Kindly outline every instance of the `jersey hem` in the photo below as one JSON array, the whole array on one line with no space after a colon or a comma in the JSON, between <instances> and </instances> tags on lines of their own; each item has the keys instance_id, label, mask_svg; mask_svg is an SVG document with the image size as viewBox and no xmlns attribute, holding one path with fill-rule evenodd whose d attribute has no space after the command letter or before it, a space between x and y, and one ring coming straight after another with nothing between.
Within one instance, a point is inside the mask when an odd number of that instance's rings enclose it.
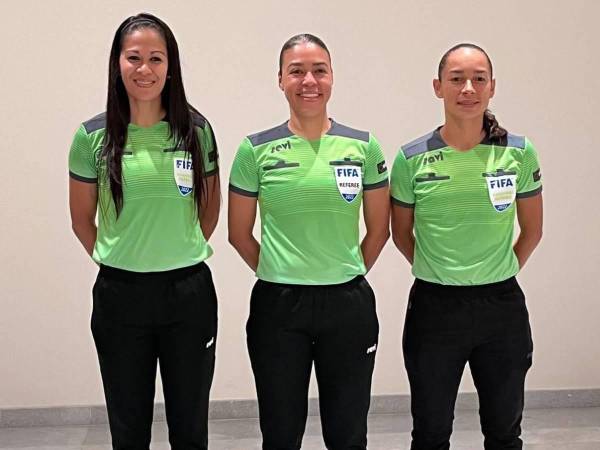
<instances>
[{"instance_id":1,"label":"jersey hem","mask_svg":"<svg viewBox=\"0 0 600 450\"><path fill-rule=\"evenodd\" d=\"M504 281L516 276L519 272L517 271L513 273L512 272L508 275L497 279L492 279L474 283L475 282L468 282L460 283L457 281L443 281L438 279L427 277L419 276L413 272L412 275L416 278L428 282L442 285L447 286L480 286Z\"/></svg>"},{"instance_id":2,"label":"jersey hem","mask_svg":"<svg viewBox=\"0 0 600 450\"><path fill-rule=\"evenodd\" d=\"M75 180L91 184L96 184L97 182L97 178L89 178L78 175L70 171L69 172L69 176Z\"/></svg>"},{"instance_id":3,"label":"jersey hem","mask_svg":"<svg viewBox=\"0 0 600 450\"><path fill-rule=\"evenodd\" d=\"M270 278L262 276L255 276L260 280L271 283L286 284L290 285L307 286L330 286L343 284L348 282L359 276L364 276L367 272L350 275L341 280L333 281L326 280L322 281L300 280L291 280Z\"/></svg>"},{"instance_id":4,"label":"jersey hem","mask_svg":"<svg viewBox=\"0 0 600 450\"><path fill-rule=\"evenodd\" d=\"M229 186L229 190L238 194L248 197L258 197L258 192L256 192L248 191L233 185L230 182Z\"/></svg>"},{"instance_id":5,"label":"jersey hem","mask_svg":"<svg viewBox=\"0 0 600 450\"><path fill-rule=\"evenodd\" d=\"M516 196L517 199L523 198L527 198L535 196L540 193L542 192L542 186L538 187L538 188L531 191L521 193L517 193Z\"/></svg>"}]
</instances>

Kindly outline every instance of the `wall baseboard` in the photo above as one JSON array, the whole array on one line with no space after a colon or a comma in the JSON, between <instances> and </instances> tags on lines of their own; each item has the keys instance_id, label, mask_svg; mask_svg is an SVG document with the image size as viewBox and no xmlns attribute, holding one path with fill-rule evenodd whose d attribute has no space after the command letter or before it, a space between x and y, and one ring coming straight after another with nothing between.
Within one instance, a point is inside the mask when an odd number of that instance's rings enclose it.
<instances>
[{"instance_id":1,"label":"wall baseboard","mask_svg":"<svg viewBox=\"0 0 600 450\"><path fill-rule=\"evenodd\" d=\"M17 427L65 426L107 424L106 408L100 404L91 406L78 406L31 408L14 408L0 409L0 428ZM600 407L600 389L583 389L579 390L544 390L526 391L526 409L566 408ZM258 412L256 400L215 400L210 402L209 418L214 420L221 419L237 419L258 418ZM410 395L373 395L371 401L370 414L410 414ZM456 410L478 410L478 402L476 393L459 393L456 405ZM165 421L164 404L158 402L155 406L154 421ZM309 415L318 415L318 399L312 397L309 401Z\"/></svg>"}]
</instances>

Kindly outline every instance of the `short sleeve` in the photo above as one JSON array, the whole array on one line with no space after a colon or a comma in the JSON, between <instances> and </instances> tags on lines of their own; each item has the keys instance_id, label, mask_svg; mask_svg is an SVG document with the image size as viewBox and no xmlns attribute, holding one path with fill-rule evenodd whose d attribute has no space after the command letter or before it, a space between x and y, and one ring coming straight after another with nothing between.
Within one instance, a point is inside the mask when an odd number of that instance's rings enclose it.
<instances>
[{"instance_id":1,"label":"short sleeve","mask_svg":"<svg viewBox=\"0 0 600 450\"><path fill-rule=\"evenodd\" d=\"M415 204L415 196L412 181L412 176L409 164L402 149L401 148L395 159L392 169L391 175L390 190L393 203L400 206L411 208L413 208Z\"/></svg>"},{"instance_id":2,"label":"short sleeve","mask_svg":"<svg viewBox=\"0 0 600 450\"><path fill-rule=\"evenodd\" d=\"M524 198L534 196L541 192L542 190L541 172L537 153L532 143L526 137L525 142L525 147L523 153L523 157L517 179L517 198Z\"/></svg>"},{"instance_id":3,"label":"short sleeve","mask_svg":"<svg viewBox=\"0 0 600 450\"><path fill-rule=\"evenodd\" d=\"M79 181L90 183L97 183L97 171L96 156L94 152L88 134L82 124L75 133L69 154L69 173L71 177Z\"/></svg>"},{"instance_id":4,"label":"short sleeve","mask_svg":"<svg viewBox=\"0 0 600 450\"><path fill-rule=\"evenodd\" d=\"M368 190L386 186L388 185L388 172L384 156L379 143L375 137L370 133L365 162L365 166L363 182L363 189Z\"/></svg>"},{"instance_id":5,"label":"short sleeve","mask_svg":"<svg viewBox=\"0 0 600 450\"><path fill-rule=\"evenodd\" d=\"M198 135L201 145L205 176L209 177L218 173L219 168L218 163L218 149L216 139L214 133L210 124L206 121L203 127L198 127Z\"/></svg>"},{"instance_id":6,"label":"short sleeve","mask_svg":"<svg viewBox=\"0 0 600 450\"><path fill-rule=\"evenodd\" d=\"M230 175L229 186L230 190L239 194L252 197L257 197L259 189L259 175L254 153L254 149L248 138L245 138L240 145L234 159Z\"/></svg>"}]
</instances>

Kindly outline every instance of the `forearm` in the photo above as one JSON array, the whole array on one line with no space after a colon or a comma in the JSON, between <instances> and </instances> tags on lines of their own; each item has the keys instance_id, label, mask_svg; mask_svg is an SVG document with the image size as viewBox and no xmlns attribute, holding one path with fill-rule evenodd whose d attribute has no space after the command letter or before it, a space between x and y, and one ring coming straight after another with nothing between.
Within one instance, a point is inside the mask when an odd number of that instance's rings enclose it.
<instances>
[{"instance_id":1,"label":"forearm","mask_svg":"<svg viewBox=\"0 0 600 450\"><path fill-rule=\"evenodd\" d=\"M260 250L260 245L251 233L249 236L239 237L230 237L229 241L249 267L255 272L256 272L258 265Z\"/></svg>"},{"instance_id":2,"label":"forearm","mask_svg":"<svg viewBox=\"0 0 600 450\"><path fill-rule=\"evenodd\" d=\"M513 249L518 260L520 268L523 268L529 258L539 243L541 239L542 235L541 231L539 232L533 232L521 231L515 244L514 245Z\"/></svg>"},{"instance_id":3,"label":"forearm","mask_svg":"<svg viewBox=\"0 0 600 450\"><path fill-rule=\"evenodd\" d=\"M376 233L372 232L367 232L361 243L361 250L365 266L368 272L373 267L383 248L389 237L389 230L386 228Z\"/></svg>"},{"instance_id":4,"label":"forearm","mask_svg":"<svg viewBox=\"0 0 600 450\"><path fill-rule=\"evenodd\" d=\"M411 230L410 232L399 235L394 233L393 238L394 243L398 249L412 266L414 258L415 238Z\"/></svg>"},{"instance_id":5,"label":"forearm","mask_svg":"<svg viewBox=\"0 0 600 450\"><path fill-rule=\"evenodd\" d=\"M208 217L207 216L203 217L200 221L200 227L204 238L208 241L214 232L216 228L218 221L218 212L216 215L212 215Z\"/></svg>"},{"instance_id":6,"label":"forearm","mask_svg":"<svg viewBox=\"0 0 600 450\"><path fill-rule=\"evenodd\" d=\"M72 227L74 233L88 254L88 255L92 256L97 236L97 228L95 222L86 222L82 223L73 224Z\"/></svg>"}]
</instances>

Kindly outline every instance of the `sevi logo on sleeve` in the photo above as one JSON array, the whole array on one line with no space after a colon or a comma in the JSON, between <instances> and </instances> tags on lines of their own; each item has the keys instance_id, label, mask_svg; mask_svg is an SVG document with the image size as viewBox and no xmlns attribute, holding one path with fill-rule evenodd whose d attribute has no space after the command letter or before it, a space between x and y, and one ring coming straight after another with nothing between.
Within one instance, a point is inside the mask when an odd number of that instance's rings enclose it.
<instances>
[{"instance_id":1,"label":"sevi logo on sleeve","mask_svg":"<svg viewBox=\"0 0 600 450\"><path fill-rule=\"evenodd\" d=\"M508 209L514 201L516 196L516 175L511 174L509 175L505 175L490 177L486 178L489 196L493 206L497 212L502 212Z\"/></svg>"},{"instance_id":2,"label":"sevi logo on sleeve","mask_svg":"<svg viewBox=\"0 0 600 450\"><path fill-rule=\"evenodd\" d=\"M183 158L174 158L173 162L174 164L174 175L175 181L179 191L182 196L186 196L192 192L193 186L193 178L192 163L191 159Z\"/></svg>"},{"instance_id":3,"label":"sevi logo on sleeve","mask_svg":"<svg viewBox=\"0 0 600 450\"><path fill-rule=\"evenodd\" d=\"M357 196L360 193L362 185L362 169L360 166L350 165L338 165L333 167L334 172L338 189L342 197L346 202L351 203Z\"/></svg>"}]
</instances>

